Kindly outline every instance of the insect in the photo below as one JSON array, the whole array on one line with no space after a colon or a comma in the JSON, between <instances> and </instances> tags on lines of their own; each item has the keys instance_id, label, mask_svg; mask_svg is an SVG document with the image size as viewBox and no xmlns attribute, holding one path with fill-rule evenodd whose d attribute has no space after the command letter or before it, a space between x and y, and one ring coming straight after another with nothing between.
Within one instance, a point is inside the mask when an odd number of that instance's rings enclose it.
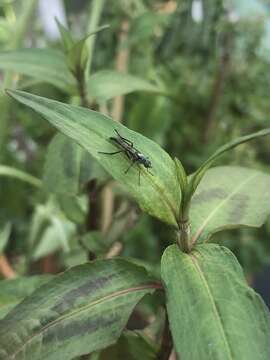
<instances>
[{"instance_id":1,"label":"insect","mask_svg":"<svg viewBox=\"0 0 270 360\"><path fill-rule=\"evenodd\" d=\"M118 131L115 128L114 130L116 133L117 137L110 137L109 140L113 142L119 149L118 151L112 152L103 152L99 151L99 153L109 155L114 155L120 153L124 153L131 162L130 166L125 170L125 175L136 163L137 165L143 165L149 172L149 168L152 168L152 165L150 159L144 155L137 149L136 149L131 141L127 139L120 135ZM139 186L140 184L140 174L141 170L140 166L139 167Z\"/></svg>"}]
</instances>

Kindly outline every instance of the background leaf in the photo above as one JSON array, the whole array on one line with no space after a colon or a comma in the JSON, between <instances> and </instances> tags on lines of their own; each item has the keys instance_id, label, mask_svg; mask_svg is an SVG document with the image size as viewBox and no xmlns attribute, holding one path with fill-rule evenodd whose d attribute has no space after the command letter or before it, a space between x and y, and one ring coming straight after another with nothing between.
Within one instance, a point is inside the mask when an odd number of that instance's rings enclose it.
<instances>
[{"instance_id":1,"label":"background leaf","mask_svg":"<svg viewBox=\"0 0 270 360\"><path fill-rule=\"evenodd\" d=\"M160 286L148 277L145 270L125 260L115 259L114 260L98 261L78 266L56 277L51 281L37 290L14 309L0 323L0 359L26 359L30 358L34 360L45 358L49 360L63 358L68 360L80 355L101 349L115 342L120 335L132 310L137 303L145 294L150 293Z\"/></svg>"},{"instance_id":2,"label":"background leaf","mask_svg":"<svg viewBox=\"0 0 270 360\"><path fill-rule=\"evenodd\" d=\"M138 331L125 331L120 338L116 344L109 347L100 353L98 360L117 360L121 359L136 360L157 360L157 346L144 336Z\"/></svg>"},{"instance_id":3,"label":"background leaf","mask_svg":"<svg viewBox=\"0 0 270 360\"><path fill-rule=\"evenodd\" d=\"M127 94L136 91L161 92L161 89L157 85L153 84L148 81L132 75L111 70L102 70L97 72L91 76L88 81L88 90L90 97L95 98L100 102L104 102L108 100L117 96Z\"/></svg>"},{"instance_id":4,"label":"background leaf","mask_svg":"<svg viewBox=\"0 0 270 360\"><path fill-rule=\"evenodd\" d=\"M208 171L196 191L191 201L190 215L192 242L199 241L205 241L214 233L221 230L242 226L260 227L266 220L270 213L270 176L259 171L240 167L226 166L222 167L216 167Z\"/></svg>"},{"instance_id":5,"label":"background leaf","mask_svg":"<svg viewBox=\"0 0 270 360\"><path fill-rule=\"evenodd\" d=\"M65 57L60 51L49 49L40 49L23 49L4 52L0 53L0 69L7 70L11 70L22 75L26 75L46 83L49 83L66 92L73 92L76 84L74 79L67 67Z\"/></svg>"},{"instance_id":6,"label":"background leaf","mask_svg":"<svg viewBox=\"0 0 270 360\"><path fill-rule=\"evenodd\" d=\"M190 180L191 193L193 194L199 184L205 173L212 165L218 158L226 152L234 148L239 145L257 138L265 136L270 134L270 128L268 128L248 135L237 138L226 144L222 146L211 156L206 160L192 176Z\"/></svg>"},{"instance_id":7,"label":"background leaf","mask_svg":"<svg viewBox=\"0 0 270 360\"><path fill-rule=\"evenodd\" d=\"M44 169L43 180L45 187L48 191L56 193L73 195L77 194L79 189L80 167L83 149L76 143L69 138L60 133L53 138L48 148Z\"/></svg>"},{"instance_id":8,"label":"background leaf","mask_svg":"<svg viewBox=\"0 0 270 360\"><path fill-rule=\"evenodd\" d=\"M25 182L29 183L29 184L39 188L42 186L42 182L38 179L33 176L22 171L8 166L2 165L0 165L0 177L2 176L14 178L18 179Z\"/></svg>"},{"instance_id":9,"label":"background leaf","mask_svg":"<svg viewBox=\"0 0 270 360\"><path fill-rule=\"evenodd\" d=\"M180 197L180 189L178 183L174 162L166 152L158 145L149 139L135 132L128 129L122 125L103 115L85 108L68 105L20 91L9 91L8 93L17 100L25 104L44 116L49 122L66 135L73 139L91 153L91 155L99 161L101 165L131 193L138 202L142 209L154 216L168 223L176 226L179 211ZM138 167L134 166L126 175L125 171L131 163L124 154L118 154L114 156L99 154L100 151L110 152L115 151L116 147L110 143L109 138L115 134L114 129L117 129L121 135L134 142L135 147L139 149L142 153L149 157L152 163L151 175L146 169L141 167L141 186L138 182Z\"/></svg>"},{"instance_id":10,"label":"background leaf","mask_svg":"<svg viewBox=\"0 0 270 360\"><path fill-rule=\"evenodd\" d=\"M264 303L256 292L246 284L241 267L232 253L227 249L214 244L199 245L191 254L183 254L175 244L167 248L162 258L162 276L166 289L168 314L175 347L177 352L182 360L236 359L241 360L268 360L270 356L269 338L270 334L270 315Z\"/></svg>"},{"instance_id":11,"label":"background leaf","mask_svg":"<svg viewBox=\"0 0 270 360\"><path fill-rule=\"evenodd\" d=\"M40 236L39 241L35 249L33 249L31 257L33 260L37 260L60 249L65 253L67 253L70 251L70 247L69 242L72 236L74 236L74 225L70 222L63 219L60 219L55 215L50 218L51 224L45 228L43 232Z\"/></svg>"},{"instance_id":12,"label":"background leaf","mask_svg":"<svg viewBox=\"0 0 270 360\"><path fill-rule=\"evenodd\" d=\"M74 40L73 39L70 30L68 29L63 25L61 23L56 17L55 19L59 32L61 36L62 44L65 51L66 52L68 52L74 44Z\"/></svg>"}]
</instances>

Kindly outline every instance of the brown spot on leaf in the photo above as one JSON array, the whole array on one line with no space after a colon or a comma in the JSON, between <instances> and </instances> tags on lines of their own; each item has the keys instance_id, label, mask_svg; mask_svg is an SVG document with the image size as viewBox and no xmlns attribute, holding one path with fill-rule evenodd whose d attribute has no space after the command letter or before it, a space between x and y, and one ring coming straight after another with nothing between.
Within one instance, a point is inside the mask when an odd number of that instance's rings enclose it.
<instances>
[{"instance_id":1,"label":"brown spot on leaf","mask_svg":"<svg viewBox=\"0 0 270 360\"><path fill-rule=\"evenodd\" d=\"M43 339L43 343L47 343L55 341L64 341L69 339L73 337L77 337L82 336L87 334L88 335L102 328L111 326L114 322L120 321L120 318L113 316L108 317L100 316L101 317L92 318L84 320L76 321L72 321L67 325L60 324L60 323L55 326L46 329L44 333Z\"/></svg>"},{"instance_id":2,"label":"brown spot on leaf","mask_svg":"<svg viewBox=\"0 0 270 360\"><path fill-rule=\"evenodd\" d=\"M227 221L230 223L240 223L241 221L244 217L248 208L249 196L244 194L235 194L230 200L230 210L228 214Z\"/></svg>"},{"instance_id":3,"label":"brown spot on leaf","mask_svg":"<svg viewBox=\"0 0 270 360\"><path fill-rule=\"evenodd\" d=\"M203 190L197 194L195 194L192 200L193 204L197 205L202 203L220 199L221 200L225 198L228 195L226 191L223 189L219 187L215 187L217 188L212 188L205 190Z\"/></svg>"},{"instance_id":4,"label":"brown spot on leaf","mask_svg":"<svg viewBox=\"0 0 270 360\"><path fill-rule=\"evenodd\" d=\"M108 281L109 283L114 276L113 274L105 277L101 277L94 279L90 279L85 283L79 287L71 290L65 294L62 298L51 310L52 310L60 314L64 313L67 310L72 307L78 299L79 298L88 296L91 293L93 293L98 289L102 288L107 285Z\"/></svg>"}]
</instances>

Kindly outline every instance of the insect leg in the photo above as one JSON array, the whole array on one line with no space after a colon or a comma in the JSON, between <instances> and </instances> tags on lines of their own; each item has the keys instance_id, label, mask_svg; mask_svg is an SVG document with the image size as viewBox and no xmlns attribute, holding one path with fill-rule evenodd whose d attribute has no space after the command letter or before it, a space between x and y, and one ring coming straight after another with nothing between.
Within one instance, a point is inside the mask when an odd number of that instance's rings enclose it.
<instances>
[{"instance_id":1,"label":"insect leg","mask_svg":"<svg viewBox=\"0 0 270 360\"><path fill-rule=\"evenodd\" d=\"M125 170L125 174L129 173L128 172L135 163L136 165L136 160L133 160L130 166Z\"/></svg>"},{"instance_id":2,"label":"insect leg","mask_svg":"<svg viewBox=\"0 0 270 360\"><path fill-rule=\"evenodd\" d=\"M98 153L103 154L109 155L113 155L124 152L123 150L118 150L120 151L110 152L104 152L98 151Z\"/></svg>"}]
</instances>

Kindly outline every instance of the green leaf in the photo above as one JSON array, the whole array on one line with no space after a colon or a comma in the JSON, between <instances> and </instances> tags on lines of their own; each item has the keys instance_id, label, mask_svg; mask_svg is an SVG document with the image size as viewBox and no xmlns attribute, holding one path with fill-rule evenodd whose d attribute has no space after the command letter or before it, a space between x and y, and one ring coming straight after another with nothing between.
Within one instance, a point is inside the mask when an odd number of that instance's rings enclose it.
<instances>
[{"instance_id":1,"label":"green leaf","mask_svg":"<svg viewBox=\"0 0 270 360\"><path fill-rule=\"evenodd\" d=\"M62 195L58 195L57 197L57 201L61 210L69 220L75 223L79 224L83 224L85 223L85 219L87 212L87 200L84 198L79 197L75 196Z\"/></svg>"},{"instance_id":2,"label":"green leaf","mask_svg":"<svg viewBox=\"0 0 270 360\"><path fill-rule=\"evenodd\" d=\"M101 31L108 28L109 26L107 25L103 25L105 26L101 26L92 32L91 32L85 36L85 37L78 41L74 41L72 47L70 47L68 52L67 53L67 62L68 66L72 73L78 76L78 71L83 72L89 59L89 53L87 43L88 38L91 36L95 35Z\"/></svg>"},{"instance_id":3,"label":"green leaf","mask_svg":"<svg viewBox=\"0 0 270 360\"><path fill-rule=\"evenodd\" d=\"M42 186L42 182L38 179L33 176L26 173L22 171L8 166L2 165L0 165L0 177L3 176L14 178L15 178L22 181L39 188Z\"/></svg>"},{"instance_id":4,"label":"green leaf","mask_svg":"<svg viewBox=\"0 0 270 360\"><path fill-rule=\"evenodd\" d=\"M31 256L36 259L51 253L55 250L61 248L67 253L70 249L69 244L70 240L74 233L74 224L65 219L55 203L54 199L51 198L46 205L39 205L37 206L33 215L28 238L29 244L29 249L31 249Z\"/></svg>"},{"instance_id":5,"label":"green leaf","mask_svg":"<svg viewBox=\"0 0 270 360\"><path fill-rule=\"evenodd\" d=\"M46 157L43 175L43 184L45 189L51 193L64 194L71 196L78 194L85 183L96 177L100 178L104 177L104 172L90 154L73 140L66 136L58 132L54 137L49 145Z\"/></svg>"},{"instance_id":6,"label":"green leaf","mask_svg":"<svg viewBox=\"0 0 270 360\"><path fill-rule=\"evenodd\" d=\"M199 241L206 241L214 233L221 230L243 226L259 227L265 222L270 213L270 176L261 172L247 168L228 166L212 168L208 171L197 189L191 201L190 215L192 243Z\"/></svg>"},{"instance_id":7,"label":"green leaf","mask_svg":"<svg viewBox=\"0 0 270 360\"><path fill-rule=\"evenodd\" d=\"M182 360L235 360L268 360L270 356L269 338L270 334L270 315L265 305L258 294L251 288L247 284L240 266L233 254L226 248L214 244L198 245L191 254L182 253L175 244L166 249L162 259L161 272L166 291L168 315L175 348Z\"/></svg>"},{"instance_id":8,"label":"green leaf","mask_svg":"<svg viewBox=\"0 0 270 360\"><path fill-rule=\"evenodd\" d=\"M10 91L7 92L18 101L30 107L45 117L49 122L66 135L73 139L83 147L116 179L123 185L138 202L142 209L151 215L156 217L167 223L177 226L177 221L180 203L180 190L174 163L168 154L158 145L149 139L131 130L103 115L85 108L68 105L20 91ZM128 173L125 174L126 169L130 166L130 160L123 154L117 154L113 156L99 153L102 151L109 152L116 151L116 147L109 140L110 137L115 135L114 129L117 129L121 135L133 142L135 147L141 152L150 158L153 167L150 174L143 166L133 166ZM141 174L141 184L139 184L139 169Z\"/></svg>"},{"instance_id":9,"label":"green leaf","mask_svg":"<svg viewBox=\"0 0 270 360\"><path fill-rule=\"evenodd\" d=\"M121 359L136 360L157 360L157 347L148 339L141 333L137 331L125 331L120 338L117 344L111 346L104 350L99 356L98 360L117 360Z\"/></svg>"},{"instance_id":10,"label":"green leaf","mask_svg":"<svg viewBox=\"0 0 270 360\"><path fill-rule=\"evenodd\" d=\"M66 52L70 50L74 44L74 41L69 30L64 27L59 21L56 16L55 19L55 20L57 24L58 29L60 33L62 42L64 49Z\"/></svg>"},{"instance_id":11,"label":"green leaf","mask_svg":"<svg viewBox=\"0 0 270 360\"><path fill-rule=\"evenodd\" d=\"M110 70L103 70L96 73L89 77L88 88L89 96L96 99L100 102L104 102L115 97L120 95L124 95L136 91L145 91L149 92L160 93L161 89L158 86L138 77L132 75Z\"/></svg>"},{"instance_id":12,"label":"green leaf","mask_svg":"<svg viewBox=\"0 0 270 360\"><path fill-rule=\"evenodd\" d=\"M183 223L188 223L189 215L189 203L190 203L188 195L189 195L188 190L188 178L185 170L181 162L176 158L174 160L177 174L182 196L181 201L181 207L179 215L180 221Z\"/></svg>"},{"instance_id":13,"label":"green leaf","mask_svg":"<svg viewBox=\"0 0 270 360\"><path fill-rule=\"evenodd\" d=\"M31 254L31 259L36 260L53 253L58 250L62 249L63 252L66 253L70 251L69 241L72 235L74 236L74 228L73 224L68 221L61 219L61 220L55 216L50 219L52 223L51 225L46 227L40 236L39 241L37 245L33 250Z\"/></svg>"},{"instance_id":14,"label":"green leaf","mask_svg":"<svg viewBox=\"0 0 270 360\"><path fill-rule=\"evenodd\" d=\"M4 280L0 281L0 319L4 317L7 313L27 296L31 294L34 290L53 277L50 275L39 275L41 276L21 277L10 280Z\"/></svg>"},{"instance_id":15,"label":"green leaf","mask_svg":"<svg viewBox=\"0 0 270 360\"><path fill-rule=\"evenodd\" d=\"M221 147L207 160L202 164L196 172L192 175L189 186L190 186L190 194L192 195L195 191L203 177L205 173L220 156L226 152L234 148L239 145L257 138L268 135L270 134L270 128L269 128L262 130L255 133L240 137L226 144Z\"/></svg>"},{"instance_id":16,"label":"green leaf","mask_svg":"<svg viewBox=\"0 0 270 360\"><path fill-rule=\"evenodd\" d=\"M11 230L11 223L7 223L0 231L0 253L3 252L6 246L7 245Z\"/></svg>"},{"instance_id":17,"label":"green leaf","mask_svg":"<svg viewBox=\"0 0 270 360\"><path fill-rule=\"evenodd\" d=\"M78 193L79 189L80 169L80 165L83 149L76 143L69 138L60 133L55 135L48 148L44 169L43 182L46 190L54 193L74 195Z\"/></svg>"},{"instance_id":18,"label":"green leaf","mask_svg":"<svg viewBox=\"0 0 270 360\"><path fill-rule=\"evenodd\" d=\"M76 75L79 70L83 73L84 70L88 60L88 56L87 41L88 36L81 40L74 43L74 44L67 54L67 61L68 67L73 74Z\"/></svg>"},{"instance_id":19,"label":"green leaf","mask_svg":"<svg viewBox=\"0 0 270 360\"><path fill-rule=\"evenodd\" d=\"M104 348L115 342L119 337L134 307L146 293L151 293L161 286L148 277L144 269L125 260L114 259L97 261L73 268L64 273L59 275L36 291L10 312L0 323L0 359L25 359L38 360L42 358L47 360L60 359L72 359L77 356Z\"/></svg>"},{"instance_id":20,"label":"green leaf","mask_svg":"<svg viewBox=\"0 0 270 360\"><path fill-rule=\"evenodd\" d=\"M186 173L186 172L182 164L179 160L180 159L175 158L174 160L176 168L178 179L180 186L182 194L185 193L188 183L188 179Z\"/></svg>"},{"instance_id":21,"label":"green leaf","mask_svg":"<svg viewBox=\"0 0 270 360\"><path fill-rule=\"evenodd\" d=\"M34 78L53 85L67 92L75 92L76 84L75 80L66 65L66 60L64 55L60 51L49 49L22 49L18 50L10 51L0 53L0 69L7 70L11 70L20 74Z\"/></svg>"}]
</instances>

